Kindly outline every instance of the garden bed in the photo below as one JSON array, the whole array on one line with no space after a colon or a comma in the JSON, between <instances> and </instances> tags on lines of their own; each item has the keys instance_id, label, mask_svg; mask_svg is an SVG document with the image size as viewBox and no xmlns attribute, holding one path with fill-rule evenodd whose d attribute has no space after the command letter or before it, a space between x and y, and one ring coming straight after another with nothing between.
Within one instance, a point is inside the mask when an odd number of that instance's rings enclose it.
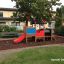
<instances>
[{"instance_id":1,"label":"garden bed","mask_svg":"<svg viewBox=\"0 0 64 64\"><path fill-rule=\"evenodd\" d=\"M4 39L0 38L0 50L12 49L17 48L27 47L34 46L44 45L55 44L63 44L64 42L64 37L62 37L56 36L56 42L55 40L49 41L51 40L47 41L41 41L43 40L35 42L34 41L32 42L28 41L30 42L27 43L24 41L20 43L16 44L14 44L13 39L16 39L14 38L6 38L8 39L2 38Z\"/></svg>"}]
</instances>

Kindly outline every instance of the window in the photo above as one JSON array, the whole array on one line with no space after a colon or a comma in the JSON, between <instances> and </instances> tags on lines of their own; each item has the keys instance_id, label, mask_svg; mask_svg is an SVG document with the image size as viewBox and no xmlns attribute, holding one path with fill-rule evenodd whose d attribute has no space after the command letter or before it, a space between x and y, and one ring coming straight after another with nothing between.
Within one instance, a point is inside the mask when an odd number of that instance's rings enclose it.
<instances>
[{"instance_id":1,"label":"window","mask_svg":"<svg viewBox=\"0 0 64 64\"><path fill-rule=\"evenodd\" d=\"M3 17L3 12L0 12L0 17Z\"/></svg>"}]
</instances>

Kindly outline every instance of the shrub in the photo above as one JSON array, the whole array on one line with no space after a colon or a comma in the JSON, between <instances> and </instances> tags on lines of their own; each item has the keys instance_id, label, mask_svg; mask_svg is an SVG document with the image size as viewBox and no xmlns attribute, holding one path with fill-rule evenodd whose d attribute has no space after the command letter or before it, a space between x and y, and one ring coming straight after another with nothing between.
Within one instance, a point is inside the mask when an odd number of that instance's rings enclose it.
<instances>
[{"instance_id":1,"label":"shrub","mask_svg":"<svg viewBox=\"0 0 64 64\"><path fill-rule=\"evenodd\" d=\"M18 33L14 32L10 32L8 33L3 34L2 33L1 38L9 38L18 37L20 35Z\"/></svg>"},{"instance_id":2,"label":"shrub","mask_svg":"<svg viewBox=\"0 0 64 64\"><path fill-rule=\"evenodd\" d=\"M15 32L16 31L16 27L11 27L7 25L0 25L0 32Z\"/></svg>"},{"instance_id":3,"label":"shrub","mask_svg":"<svg viewBox=\"0 0 64 64\"><path fill-rule=\"evenodd\" d=\"M3 31L6 32L10 32L10 27L6 25L3 26Z\"/></svg>"},{"instance_id":4,"label":"shrub","mask_svg":"<svg viewBox=\"0 0 64 64\"><path fill-rule=\"evenodd\" d=\"M55 29L57 30L56 31L55 30L56 34L63 36L64 36L64 26L61 26Z\"/></svg>"},{"instance_id":5,"label":"shrub","mask_svg":"<svg viewBox=\"0 0 64 64\"><path fill-rule=\"evenodd\" d=\"M4 31L3 30L3 28L1 24L0 26L0 32Z\"/></svg>"},{"instance_id":6,"label":"shrub","mask_svg":"<svg viewBox=\"0 0 64 64\"><path fill-rule=\"evenodd\" d=\"M16 27L8 27L10 28L10 32L16 32Z\"/></svg>"}]
</instances>

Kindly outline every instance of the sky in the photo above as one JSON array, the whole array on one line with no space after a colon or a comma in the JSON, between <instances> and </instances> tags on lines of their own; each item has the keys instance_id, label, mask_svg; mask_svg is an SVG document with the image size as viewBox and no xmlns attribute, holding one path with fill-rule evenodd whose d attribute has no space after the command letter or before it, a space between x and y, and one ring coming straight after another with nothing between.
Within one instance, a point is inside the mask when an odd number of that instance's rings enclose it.
<instances>
[{"instance_id":1,"label":"sky","mask_svg":"<svg viewBox=\"0 0 64 64\"><path fill-rule=\"evenodd\" d=\"M0 0L0 7L9 8L13 8L14 5L15 7L15 2L13 2L10 0Z\"/></svg>"},{"instance_id":2,"label":"sky","mask_svg":"<svg viewBox=\"0 0 64 64\"><path fill-rule=\"evenodd\" d=\"M56 11L56 8L61 6L53 6L54 11ZM60 5L64 5L64 0L60 0L60 3L63 3Z\"/></svg>"},{"instance_id":3,"label":"sky","mask_svg":"<svg viewBox=\"0 0 64 64\"><path fill-rule=\"evenodd\" d=\"M15 2L13 2L10 0L0 0L0 7L9 8L13 8L15 6ZM64 0L60 0L60 1L64 6ZM56 9L56 8L59 6L55 6L53 7L55 11Z\"/></svg>"}]
</instances>

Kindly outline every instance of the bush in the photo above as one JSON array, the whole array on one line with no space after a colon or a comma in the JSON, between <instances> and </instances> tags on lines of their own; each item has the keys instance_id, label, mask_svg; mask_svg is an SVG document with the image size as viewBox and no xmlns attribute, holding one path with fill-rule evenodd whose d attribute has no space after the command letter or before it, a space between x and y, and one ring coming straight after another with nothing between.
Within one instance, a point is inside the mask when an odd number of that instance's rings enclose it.
<instances>
[{"instance_id":1,"label":"bush","mask_svg":"<svg viewBox=\"0 0 64 64\"><path fill-rule=\"evenodd\" d=\"M19 37L19 34L15 32L11 32L3 34L2 33L1 38L10 38Z\"/></svg>"},{"instance_id":2,"label":"bush","mask_svg":"<svg viewBox=\"0 0 64 64\"><path fill-rule=\"evenodd\" d=\"M3 26L1 24L0 26L0 32L4 31L3 30Z\"/></svg>"},{"instance_id":3,"label":"bush","mask_svg":"<svg viewBox=\"0 0 64 64\"><path fill-rule=\"evenodd\" d=\"M0 32L15 32L16 31L16 27L10 27L6 25L0 25Z\"/></svg>"},{"instance_id":4,"label":"bush","mask_svg":"<svg viewBox=\"0 0 64 64\"><path fill-rule=\"evenodd\" d=\"M0 32L0 37L1 39L2 35Z\"/></svg>"},{"instance_id":5,"label":"bush","mask_svg":"<svg viewBox=\"0 0 64 64\"><path fill-rule=\"evenodd\" d=\"M57 27L62 25L61 19L56 19L55 27L57 28Z\"/></svg>"},{"instance_id":6,"label":"bush","mask_svg":"<svg viewBox=\"0 0 64 64\"><path fill-rule=\"evenodd\" d=\"M11 33L12 32L16 32L16 27L9 27Z\"/></svg>"},{"instance_id":7,"label":"bush","mask_svg":"<svg viewBox=\"0 0 64 64\"><path fill-rule=\"evenodd\" d=\"M10 32L10 27L6 25L3 26L3 31L6 32Z\"/></svg>"},{"instance_id":8,"label":"bush","mask_svg":"<svg viewBox=\"0 0 64 64\"><path fill-rule=\"evenodd\" d=\"M55 31L57 35L64 36L64 26L61 26L55 29L57 30Z\"/></svg>"}]
</instances>

